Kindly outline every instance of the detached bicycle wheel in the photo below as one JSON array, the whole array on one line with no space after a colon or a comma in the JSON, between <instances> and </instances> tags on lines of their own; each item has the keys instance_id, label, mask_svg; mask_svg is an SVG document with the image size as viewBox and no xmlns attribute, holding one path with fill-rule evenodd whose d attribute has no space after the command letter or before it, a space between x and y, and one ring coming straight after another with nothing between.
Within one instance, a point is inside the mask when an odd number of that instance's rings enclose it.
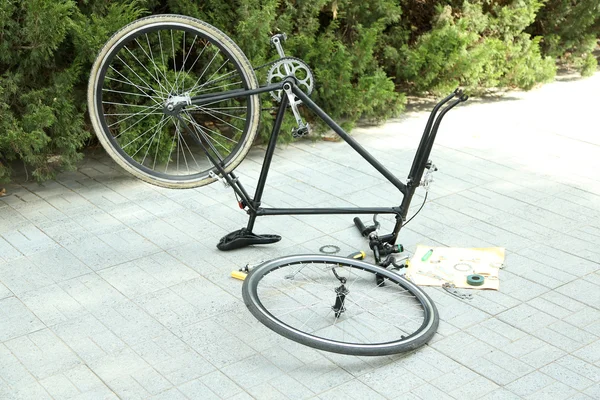
<instances>
[{"instance_id":1,"label":"detached bicycle wheel","mask_svg":"<svg viewBox=\"0 0 600 400\"><path fill-rule=\"evenodd\" d=\"M258 320L273 331L299 343L321 350L351 355L370 356L387 355L410 351L424 345L436 332L439 322L438 312L432 300L418 287L392 271L357 260L333 256L309 255L300 255L279 258L264 263L254 268L244 281L242 292L245 304ZM379 286L376 282L376 274L383 276L385 280Z\"/></svg>"},{"instance_id":2,"label":"detached bicycle wheel","mask_svg":"<svg viewBox=\"0 0 600 400\"><path fill-rule=\"evenodd\" d=\"M92 68L88 89L88 103L91 122L101 143L111 157L126 170L141 179L159 186L181 188L200 186L215 180L208 174L216 169L206 156L205 147L222 164L227 172L233 170L246 155L256 134L259 121L260 103L258 95L211 102L201 105L189 105L179 114L192 130L187 130L176 116L163 112L168 101L175 99L187 101L193 96L218 94L225 91L258 88L256 76L247 58L232 40L219 30L199 20L180 15L158 15L139 19L126 26L115 34L102 49Z\"/></svg>"}]
</instances>

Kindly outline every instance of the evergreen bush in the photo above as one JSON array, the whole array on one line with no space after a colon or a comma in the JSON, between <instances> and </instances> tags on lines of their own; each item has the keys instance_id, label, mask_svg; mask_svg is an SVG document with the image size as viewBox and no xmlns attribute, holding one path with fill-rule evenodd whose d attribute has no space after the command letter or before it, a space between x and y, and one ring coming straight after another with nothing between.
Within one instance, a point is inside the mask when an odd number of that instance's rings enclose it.
<instances>
[{"instance_id":1,"label":"evergreen bush","mask_svg":"<svg viewBox=\"0 0 600 400\"><path fill-rule=\"evenodd\" d=\"M584 75L596 71L597 62L592 53L600 35L600 3L596 0L401 0L246 0L211 2L188 0L5 0L0 3L0 180L8 180L11 161L20 160L35 179L46 179L62 168L72 168L81 157L80 150L89 142L90 128L86 119L86 88L91 64L108 37L124 25L144 15L163 13L177 13L196 17L213 25L230 35L256 67L278 57L267 41L273 33L286 32L289 38L284 46L287 54L302 58L313 68L317 84L313 97L319 105L349 129L358 119L382 120L401 112L405 100L404 93L445 93L460 85L474 93L498 86L528 89L555 76L555 58L576 65ZM289 133L293 120L285 123L283 141L292 140ZM270 123L261 128L262 140L268 135ZM265 69L257 71L260 83L265 83ZM271 121L271 112L263 111L263 122ZM267 108L273 105L268 96L263 96ZM303 110L308 121L314 118Z\"/></svg>"},{"instance_id":2,"label":"evergreen bush","mask_svg":"<svg viewBox=\"0 0 600 400\"><path fill-rule=\"evenodd\" d=\"M583 76L589 76L597 70L597 61L592 52L596 49L600 35L600 0L548 0L537 15L534 23L529 30L534 34L543 37L540 44L546 53L578 68Z\"/></svg>"}]
</instances>

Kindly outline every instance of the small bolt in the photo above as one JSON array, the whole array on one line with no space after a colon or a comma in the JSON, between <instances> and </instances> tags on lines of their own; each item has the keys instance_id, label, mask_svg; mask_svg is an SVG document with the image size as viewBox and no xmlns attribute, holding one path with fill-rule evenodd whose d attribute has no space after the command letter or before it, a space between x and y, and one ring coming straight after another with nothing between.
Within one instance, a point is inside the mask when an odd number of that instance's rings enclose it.
<instances>
[{"instance_id":1,"label":"small bolt","mask_svg":"<svg viewBox=\"0 0 600 400\"><path fill-rule=\"evenodd\" d=\"M174 108L172 104L170 104L167 106L167 110L172 111L173 111Z\"/></svg>"}]
</instances>

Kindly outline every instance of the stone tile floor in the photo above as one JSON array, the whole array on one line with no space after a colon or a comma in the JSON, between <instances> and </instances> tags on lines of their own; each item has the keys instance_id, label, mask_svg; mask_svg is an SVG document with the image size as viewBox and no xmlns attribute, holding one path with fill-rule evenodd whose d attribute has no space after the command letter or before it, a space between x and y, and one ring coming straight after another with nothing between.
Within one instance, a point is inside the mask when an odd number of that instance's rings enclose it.
<instances>
[{"instance_id":1,"label":"stone tile floor","mask_svg":"<svg viewBox=\"0 0 600 400\"><path fill-rule=\"evenodd\" d=\"M281 243L223 253L214 248L220 236L245 225L246 215L238 209L232 192L218 184L190 190L169 190L150 186L124 173L99 150L85 159L77 172L65 173L45 184L25 182L8 185L9 196L0 199L0 399L108 399L119 398L186 399L248 398L331 399L600 399L600 129L597 122L600 73L589 79L556 82L526 93L510 93L494 101L474 101L447 114L431 157L439 168L425 209L401 234L402 243L411 251L418 243L453 246L500 246L508 249L499 292L475 291L473 301L462 301L437 288L427 288L439 308L442 323L430 344L410 354L371 358L343 356L312 350L277 336L254 320L241 302L241 282L229 277L230 271L246 264L294 253L315 253L323 244L337 244L344 253L367 247L347 216L259 217L256 232L284 234ZM399 205L399 195L344 143L303 141L278 149L264 200L270 206ZM355 129L355 138L402 178L407 173L428 113L416 110L378 127ZM259 172L263 149L256 148L238 170L246 186L253 186ZM394 221L384 218L383 227L389 229Z\"/></svg>"}]
</instances>

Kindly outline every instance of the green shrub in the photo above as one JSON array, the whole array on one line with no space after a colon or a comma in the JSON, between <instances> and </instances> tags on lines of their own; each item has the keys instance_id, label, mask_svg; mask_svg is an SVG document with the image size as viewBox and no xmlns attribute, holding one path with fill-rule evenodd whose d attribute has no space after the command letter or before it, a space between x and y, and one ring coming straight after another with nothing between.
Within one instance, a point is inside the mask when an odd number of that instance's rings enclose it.
<instances>
[{"instance_id":1,"label":"green shrub","mask_svg":"<svg viewBox=\"0 0 600 400\"><path fill-rule=\"evenodd\" d=\"M431 30L419 37L413 45L405 44L397 53L395 74L400 83L417 92L431 91L439 95L459 86L465 87L471 93L498 86L513 87L529 89L539 82L544 82L553 78L555 73L554 61L549 57L543 57L540 52L539 38L532 38L524 30L533 20L542 3L536 0L514 1L508 5L501 5L482 1L464 2L460 9L454 10L450 6L438 7L438 12Z\"/></svg>"},{"instance_id":2,"label":"green shrub","mask_svg":"<svg viewBox=\"0 0 600 400\"><path fill-rule=\"evenodd\" d=\"M81 156L80 150L90 135L84 121L86 105L85 88L90 64L109 34L125 23L137 18L141 13L134 6L117 3L104 8L106 17L101 18L95 14L87 16L80 11L74 1L10 0L0 3L0 104L0 179L7 180L10 174L10 162L21 159L30 175L39 180L50 178L57 171L64 168L73 168Z\"/></svg>"},{"instance_id":3,"label":"green shrub","mask_svg":"<svg viewBox=\"0 0 600 400\"><path fill-rule=\"evenodd\" d=\"M529 29L534 35L543 36L541 43L544 52L550 56L559 58L564 62L578 68L584 76L593 74L597 67L597 59L591 54L597 46L600 35L600 2L596 0L547 0L544 6L537 15L535 21Z\"/></svg>"},{"instance_id":4,"label":"green shrub","mask_svg":"<svg viewBox=\"0 0 600 400\"><path fill-rule=\"evenodd\" d=\"M528 89L555 76L555 57L574 66L587 76L597 69L597 60L592 54L600 34L600 3L596 0L426 0L417 2L406 0L248 0L209 2L190 0L5 0L0 3L0 181L9 179L11 161L20 160L35 179L46 179L62 168L72 168L81 157L80 151L89 141L90 127L86 119L86 90L90 67L102 45L119 28L144 15L163 13L177 13L196 17L213 25L230 35L255 66L277 59L276 51L270 49L269 38L273 33L286 32L289 38L284 46L287 54L302 58L313 68L317 84L312 98L345 128L350 128L361 118L379 121L397 114L402 110L405 100L403 92L444 94L460 85L473 93L500 86ZM264 97L260 139L265 140L270 130L272 99ZM282 142L291 140L290 130L295 124L291 117L284 122ZM301 108L306 120L313 122L316 118L305 108ZM266 69L257 71L260 83L265 83Z\"/></svg>"}]
</instances>

